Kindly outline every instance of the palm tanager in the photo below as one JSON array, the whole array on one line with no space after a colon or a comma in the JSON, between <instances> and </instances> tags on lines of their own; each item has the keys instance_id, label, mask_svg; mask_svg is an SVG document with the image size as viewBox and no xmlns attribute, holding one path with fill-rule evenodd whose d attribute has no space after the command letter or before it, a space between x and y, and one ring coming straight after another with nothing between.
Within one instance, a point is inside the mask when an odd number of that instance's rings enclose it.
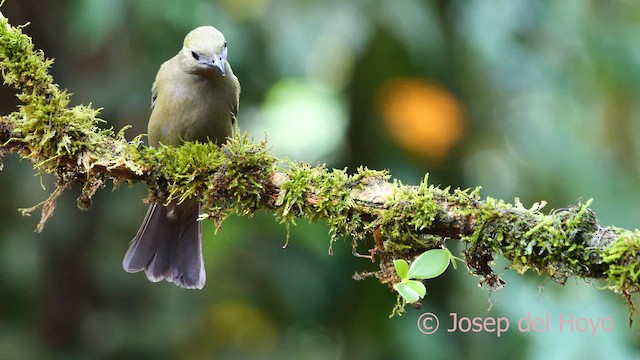
<instances>
[{"instance_id":1,"label":"palm tanager","mask_svg":"<svg viewBox=\"0 0 640 360\"><path fill-rule=\"evenodd\" d=\"M239 102L240 85L227 60L227 44L223 34L212 26L202 26L193 30L185 37L183 47L178 54L161 65L152 87L152 110L148 125L149 145L156 147L160 144L178 146L184 141L212 141L220 144L231 136ZM202 289L206 278L202 254L201 222L197 220L201 212L198 199L190 198L179 204L172 202L165 206L157 201L151 205L138 232L132 240L123 261L123 267L128 272L136 272L144 270L148 279L154 283L164 279L181 287Z\"/></svg>"}]
</instances>

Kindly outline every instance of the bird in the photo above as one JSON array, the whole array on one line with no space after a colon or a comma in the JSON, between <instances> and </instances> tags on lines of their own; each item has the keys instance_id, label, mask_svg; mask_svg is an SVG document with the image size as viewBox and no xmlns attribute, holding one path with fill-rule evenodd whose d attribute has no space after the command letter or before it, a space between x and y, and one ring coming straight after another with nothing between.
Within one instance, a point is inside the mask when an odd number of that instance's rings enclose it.
<instances>
[{"instance_id":1,"label":"bird","mask_svg":"<svg viewBox=\"0 0 640 360\"><path fill-rule=\"evenodd\" d=\"M161 64L152 87L151 113L148 125L148 140L150 146L157 147L161 145L179 146L185 141L214 142L220 145L232 135L239 107L240 85L227 59L227 43L223 34L213 26L200 26L189 32L184 39L182 49L174 57ZM190 198L179 204L175 201L166 204L155 202L151 204L137 233L130 243L123 260L123 269L128 272L145 271L148 280L155 282L166 280L182 288L203 289L206 279L202 250L202 227L198 218L201 213L200 203L194 198Z\"/></svg>"}]
</instances>

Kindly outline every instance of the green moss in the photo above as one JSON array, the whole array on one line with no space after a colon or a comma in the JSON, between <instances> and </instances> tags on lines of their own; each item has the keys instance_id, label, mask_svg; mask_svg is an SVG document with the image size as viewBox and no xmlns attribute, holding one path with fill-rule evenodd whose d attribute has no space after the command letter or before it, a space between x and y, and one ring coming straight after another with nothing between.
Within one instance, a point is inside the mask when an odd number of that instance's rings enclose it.
<instances>
[{"instance_id":1,"label":"green moss","mask_svg":"<svg viewBox=\"0 0 640 360\"><path fill-rule=\"evenodd\" d=\"M202 200L205 217L212 217L219 222L230 213L249 215L266 206L267 202L263 200L271 195L273 186L270 181L270 176L274 173L277 160L267 152L265 142L253 144L246 133L231 138L222 148L212 143L187 142L179 147L161 146L157 148L146 148L142 160L150 164L156 164L150 170L154 175L147 181L152 193L152 200L162 200L167 203L174 201L181 202L190 197L197 197Z\"/></svg>"},{"instance_id":2,"label":"green moss","mask_svg":"<svg viewBox=\"0 0 640 360\"><path fill-rule=\"evenodd\" d=\"M618 234L618 239L607 247L602 251L602 262L608 265L607 270L604 272L607 277L608 286L615 291L627 294L639 291L640 263L639 264L640 250L640 231L636 230L632 231L628 231L620 229L614 229Z\"/></svg>"},{"instance_id":3,"label":"green moss","mask_svg":"<svg viewBox=\"0 0 640 360\"><path fill-rule=\"evenodd\" d=\"M567 277L575 275L596 276L587 265L593 252L588 242L590 234L594 233L598 226L594 215L588 208L592 200L577 206L559 210L547 215L540 213L543 204L536 204L530 209L525 209L518 200L515 206L489 198L477 212L474 234L463 239L470 244L466 252L467 260L478 274L492 279L492 283L500 284L501 280L497 279L491 269L494 254L502 254L510 263L511 268L521 273L531 269L539 273L545 273L561 282L565 281Z\"/></svg>"},{"instance_id":4,"label":"green moss","mask_svg":"<svg viewBox=\"0 0 640 360\"><path fill-rule=\"evenodd\" d=\"M110 129L101 129L98 125L104 122L98 116L100 110L84 105L69 107L70 96L66 91L60 90L49 73L53 60L46 59L42 51L35 50L30 38L22 33L21 27L15 28L8 26L7 19L0 15L0 68L6 84L19 90L18 97L23 104L14 112L2 119L2 125L11 130L12 137L3 145L18 148L22 157L31 160L39 173L51 173L55 175L57 190L67 188L71 182L78 181L84 182L82 194L79 199L79 205L84 208L88 206L95 190L102 185L102 178L91 174L94 166L105 164L111 166L130 165L134 171L141 172L142 166L132 164L128 155L130 149L122 133L116 134ZM44 211L39 228L50 215L45 216L45 211L52 214L57 196L52 196L41 205L49 210Z\"/></svg>"},{"instance_id":5,"label":"green moss","mask_svg":"<svg viewBox=\"0 0 640 360\"><path fill-rule=\"evenodd\" d=\"M386 180L388 176L386 172L359 168L355 174L348 175L346 169L328 169L324 166L312 167L306 164L291 163L286 172L287 180L281 184L281 194L277 202L280 206L274 209L276 219L282 223L295 223L296 218L303 217L311 221L325 220L330 228L331 239L334 240L340 236L350 236L356 241L363 238L370 228L365 228L366 223L362 217L362 209L356 202L353 196L354 192L360 189L366 184L374 179L381 179Z\"/></svg>"},{"instance_id":6,"label":"green moss","mask_svg":"<svg viewBox=\"0 0 640 360\"><path fill-rule=\"evenodd\" d=\"M393 253L397 256L410 252L422 252L426 249L437 246L438 238L426 237L423 230L430 227L442 211L440 206L434 199L437 188L428 185L428 179L426 175L424 181L416 188L404 186L398 181L394 182L395 191L393 197L387 202L385 210L380 217L378 225L385 240L385 250Z\"/></svg>"}]
</instances>

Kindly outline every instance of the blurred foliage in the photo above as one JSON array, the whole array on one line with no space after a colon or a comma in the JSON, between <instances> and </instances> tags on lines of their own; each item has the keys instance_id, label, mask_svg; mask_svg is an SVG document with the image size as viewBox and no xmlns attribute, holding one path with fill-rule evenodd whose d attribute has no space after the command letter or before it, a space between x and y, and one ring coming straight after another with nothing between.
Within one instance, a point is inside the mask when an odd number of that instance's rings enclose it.
<instances>
[{"instance_id":1,"label":"blurred foliage","mask_svg":"<svg viewBox=\"0 0 640 360\"><path fill-rule=\"evenodd\" d=\"M242 84L239 123L258 140L266 135L278 155L353 169L359 165L389 170L406 183L418 183L428 171L432 182L461 187L484 186L484 194L509 200L517 196L526 204L545 199L553 209L593 197L593 208L605 225L635 228L640 214L640 142L640 3L630 2L497 0L463 1L398 0L394 1L228 0L111 0L7 0L1 10L15 24L32 22L25 30L48 56L57 58L52 70L55 80L75 94L71 101L103 107L110 126L135 125L127 136L145 132L152 80L160 64L178 51L184 35L197 25L210 24L224 31L230 47L229 59ZM126 274L121 268L122 257L144 214L143 187L98 192L90 211L78 212L73 192L62 196L56 213L41 235L33 233L37 219L21 218L16 208L30 206L47 197L29 166L8 155L0 180L3 189L0 216L0 353L9 358L175 358L185 359L290 358L294 359L475 358L479 353L492 358L638 358L637 326L628 329L624 305L617 296L597 291L598 284L548 285L539 293L545 279L534 276L521 277L505 270L506 288L490 295L462 270L450 270L428 284L429 292L422 309L391 320L384 315L394 306L394 294L373 281L354 282L349 275L372 264L352 256L348 242L334 244L334 257L327 256L330 236L325 225L301 223L291 229L291 242L283 249L287 231L267 214L227 220L215 236L211 222L206 223L205 261L209 280L203 291L185 291L167 283L151 284L140 274ZM472 316L508 316L513 322L529 312L537 316L573 313L577 316L615 319L615 332L596 335L552 331L542 334L521 333L513 328L500 339L489 333L422 334L415 326L418 316L427 309L444 319L451 312ZM7 88L0 93L0 114L10 113L17 102Z\"/></svg>"}]
</instances>

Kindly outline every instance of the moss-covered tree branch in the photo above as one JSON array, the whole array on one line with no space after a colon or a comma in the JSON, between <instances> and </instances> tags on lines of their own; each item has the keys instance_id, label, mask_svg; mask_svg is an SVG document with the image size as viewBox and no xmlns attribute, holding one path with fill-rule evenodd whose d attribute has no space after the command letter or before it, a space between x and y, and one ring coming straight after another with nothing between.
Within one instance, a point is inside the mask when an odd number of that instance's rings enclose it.
<instances>
[{"instance_id":1,"label":"moss-covered tree branch","mask_svg":"<svg viewBox=\"0 0 640 360\"><path fill-rule=\"evenodd\" d=\"M380 264L378 272L357 274L357 279L371 274L387 285L399 281L391 260L403 258L410 261L427 249L442 247L448 238L465 242L464 256L470 271L481 277L481 283L493 287L501 286L504 282L492 271L494 257L501 255L509 261L510 267L520 272L530 269L547 275L561 283L570 277L605 280L608 288L624 295L629 301L631 294L638 291L640 232L611 227L601 228L588 202L545 213L541 212L544 201L526 209L516 198L515 205L491 198L481 198L479 190L453 190L428 184L427 178L418 186L408 186L390 178L387 172L361 169L350 175L346 171L298 163L285 163L269 154L265 143L254 144L244 135L237 135L221 148L211 144L187 143L179 148L169 147L151 148L140 145L139 137L127 142L123 129L118 132L100 127L99 110L86 106L69 107L69 93L57 86L48 71L52 63L41 51L35 50L30 38L22 33L21 28L8 26L8 20L0 14L0 66L5 84L17 89L21 104L16 112L0 117L0 151L16 153L33 163L36 171L55 175L56 188L48 199L41 203L42 217L38 227L39 232L53 213L57 196L74 183L83 187L78 204L82 209L88 207L95 192L109 181L117 185L123 182L144 182L149 189L151 201L168 201L195 196L201 199L207 215L219 223L229 214L249 215L264 209L273 212L277 221L290 224L297 218L326 222L330 228L331 241L343 236L353 240L354 255L357 248L370 248L365 256ZM23 211L30 214L37 206Z\"/></svg>"}]
</instances>

